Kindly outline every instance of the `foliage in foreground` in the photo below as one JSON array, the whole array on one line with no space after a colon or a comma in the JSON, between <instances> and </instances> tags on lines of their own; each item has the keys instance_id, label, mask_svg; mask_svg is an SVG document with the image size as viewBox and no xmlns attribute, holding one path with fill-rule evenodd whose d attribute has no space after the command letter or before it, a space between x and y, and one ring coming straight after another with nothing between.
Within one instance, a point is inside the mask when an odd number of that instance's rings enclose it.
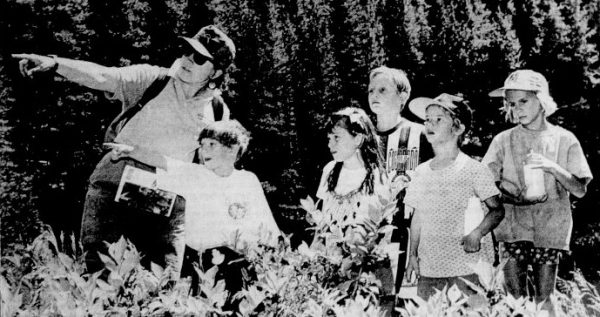
<instances>
[{"instance_id":1,"label":"foliage in foreground","mask_svg":"<svg viewBox=\"0 0 600 317\"><path fill-rule=\"evenodd\" d=\"M0 272L1 316L231 316L232 312L222 310L228 295L223 281L215 281L217 266L205 271L198 270L200 275L199 295L193 297L190 279L170 280L170 273L157 266L147 270L140 265L140 255L131 244L124 239L110 245L109 254L102 257L106 267L103 273L85 274L82 257L74 258L58 251L58 243L53 233L45 232L36 239L34 243L3 258ZM384 258L385 241L378 238L391 228L382 222L388 212L393 212L393 202L383 211L372 210L369 222L345 231L329 227L331 222L327 215L316 209L311 199L302 201L303 207L314 225L316 241L326 241L322 243L303 244L296 250L290 249L289 238L277 248L258 246L242 250L253 267L258 278L233 297L240 299L239 316L384 316L383 308L379 306L380 281L374 276L372 268ZM470 296L463 295L455 286L440 291L427 302L417 299L398 312L404 316L545 316L539 306L525 299L516 299L506 294L501 286L503 278L501 266L495 268L487 263L481 262L472 265L479 277L481 286L471 285L477 294ZM579 273L573 281L561 281L561 293L556 293L554 298L558 315L573 316L586 316L600 313L600 297L594 287L587 283Z\"/></svg>"}]
</instances>

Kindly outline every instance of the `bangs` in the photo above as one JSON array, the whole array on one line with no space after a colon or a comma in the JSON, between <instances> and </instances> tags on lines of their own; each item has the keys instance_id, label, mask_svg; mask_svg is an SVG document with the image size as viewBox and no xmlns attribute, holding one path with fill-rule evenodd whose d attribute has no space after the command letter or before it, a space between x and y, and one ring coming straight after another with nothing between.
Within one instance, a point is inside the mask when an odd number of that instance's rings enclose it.
<instances>
[{"instance_id":1,"label":"bangs","mask_svg":"<svg viewBox=\"0 0 600 317\"><path fill-rule=\"evenodd\" d=\"M334 114L329 117L325 125L325 129L328 133L334 131L335 127L339 127L347 130L350 131L348 123L349 119L345 116L337 114Z\"/></svg>"},{"instance_id":2,"label":"bangs","mask_svg":"<svg viewBox=\"0 0 600 317\"><path fill-rule=\"evenodd\" d=\"M239 144L237 136L233 133L229 131L225 131L208 127L201 131L198 141L202 141L204 139L213 139L225 146L230 148L238 144Z\"/></svg>"}]
</instances>

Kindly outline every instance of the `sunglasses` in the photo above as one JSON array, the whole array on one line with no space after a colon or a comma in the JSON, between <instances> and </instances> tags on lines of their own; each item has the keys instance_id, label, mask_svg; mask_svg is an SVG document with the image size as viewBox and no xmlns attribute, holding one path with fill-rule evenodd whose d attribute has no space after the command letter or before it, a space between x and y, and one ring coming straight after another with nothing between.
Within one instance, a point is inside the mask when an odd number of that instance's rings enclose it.
<instances>
[{"instance_id":1,"label":"sunglasses","mask_svg":"<svg viewBox=\"0 0 600 317\"><path fill-rule=\"evenodd\" d=\"M190 56L191 54L191 59L194 63L198 65L202 65L208 61L211 61L212 59L208 57L201 54L192 48L188 46L188 47L182 50L184 56Z\"/></svg>"}]
</instances>

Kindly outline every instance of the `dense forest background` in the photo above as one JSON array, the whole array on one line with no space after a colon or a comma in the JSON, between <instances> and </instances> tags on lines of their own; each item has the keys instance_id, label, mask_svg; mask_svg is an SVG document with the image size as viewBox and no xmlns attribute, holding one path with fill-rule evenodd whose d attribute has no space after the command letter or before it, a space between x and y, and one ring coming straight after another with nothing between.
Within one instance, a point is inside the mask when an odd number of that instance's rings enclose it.
<instances>
[{"instance_id":1,"label":"dense forest background","mask_svg":"<svg viewBox=\"0 0 600 317\"><path fill-rule=\"evenodd\" d=\"M26 80L19 76L17 63L9 54L25 52L51 54L115 66L137 63L149 63L168 67L177 56L177 35L193 35L201 26L214 23L224 28L237 44L238 54L224 95L233 113L253 134L251 148L241 165L259 175L280 226L288 233L304 228L303 215L297 207L299 199L314 194L322 168L330 159L322 124L328 114L342 107L353 105L367 109L368 70L383 64L406 70L413 85L413 96L435 96L442 92L463 93L471 102L475 118L474 131L464 149L469 155L482 156L494 135L509 127L499 110L502 101L489 99L487 92L500 86L510 70L527 67L542 72L550 82L551 93L561 108L550 120L574 132L581 142L595 176L600 178L600 64L598 50L600 43L600 2L596 0L512 1L484 0L330 0L272 0L268 1L244 0L136 0L116 1L94 0L8 0L0 4L0 198L2 254L16 245L25 245L38 234L42 223L49 223L57 230L78 231L87 179L103 152L101 144L105 127L118 112L120 105L105 98L102 94L48 75ZM598 181L593 181L585 198L573 202L575 225L572 242L573 256L566 262L565 273L575 267L582 269L588 279L597 280L600 260L600 206Z\"/></svg>"}]
</instances>

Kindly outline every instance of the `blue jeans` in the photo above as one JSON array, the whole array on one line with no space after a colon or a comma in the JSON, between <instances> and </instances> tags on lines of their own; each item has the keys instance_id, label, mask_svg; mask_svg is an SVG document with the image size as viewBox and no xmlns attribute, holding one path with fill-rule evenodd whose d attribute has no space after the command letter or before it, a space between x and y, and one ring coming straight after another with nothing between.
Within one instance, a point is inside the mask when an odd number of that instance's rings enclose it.
<instances>
[{"instance_id":1,"label":"blue jeans","mask_svg":"<svg viewBox=\"0 0 600 317\"><path fill-rule=\"evenodd\" d=\"M475 274L471 274L469 275L437 278L431 277L420 276L417 285L417 295L423 299L427 300L436 293L436 289L441 291L444 287L444 286L448 285L448 288L455 284L466 296L475 294L475 291L470 288L461 278L463 278L477 285L481 285L479 283L478 276Z\"/></svg>"},{"instance_id":2,"label":"blue jeans","mask_svg":"<svg viewBox=\"0 0 600 317\"><path fill-rule=\"evenodd\" d=\"M116 193L123 169L128 164L148 171L155 172L155 168L130 159L121 159L117 161L112 161L108 152L100 162L92 174L85 201L81 230L81 237L88 272L94 272L105 268L98 255L98 252L108 254L108 248L104 242L114 243L122 236L133 243L142 256L142 264L149 269L151 261L165 268L170 267L178 277L181 267L185 242L184 222L185 218L185 199L178 195L171 215L167 217L150 213L146 211L133 209L114 201Z\"/></svg>"}]
</instances>

